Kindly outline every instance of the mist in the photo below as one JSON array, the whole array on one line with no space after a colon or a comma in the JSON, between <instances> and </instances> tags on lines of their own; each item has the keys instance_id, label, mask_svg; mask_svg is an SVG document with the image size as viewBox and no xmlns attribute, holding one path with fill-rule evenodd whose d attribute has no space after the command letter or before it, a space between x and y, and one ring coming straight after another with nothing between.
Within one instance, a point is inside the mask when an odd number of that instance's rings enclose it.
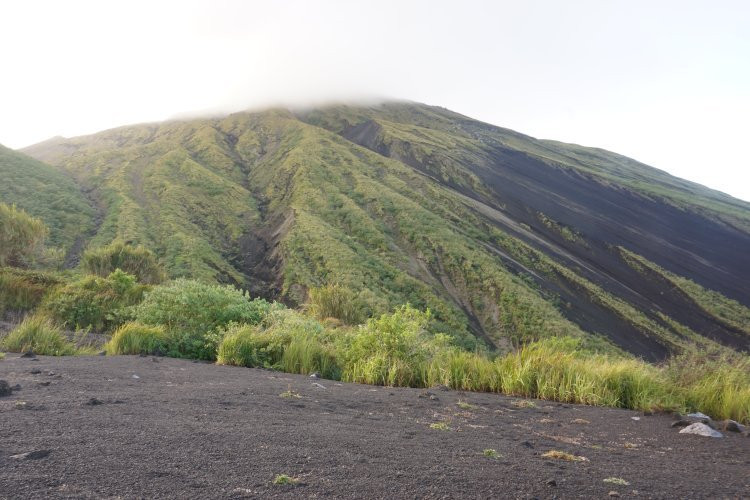
<instances>
[{"instance_id":1,"label":"mist","mask_svg":"<svg viewBox=\"0 0 750 500\"><path fill-rule=\"evenodd\" d=\"M535 136L608 149L750 201L750 161L744 151L746 117L750 112L750 36L746 24L750 9L745 2L581 2L573 4L552 1L504 2L379 1L375 2L313 1L255 2L234 1L130 2L32 2L11 2L1 6L5 77L0 82L0 143L16 149L57 135L76 136L127 124L218 114L269 107L310 107L333 102L370 103L399 99L442 106L477 119Z\"/></svg>"}]
</instances>

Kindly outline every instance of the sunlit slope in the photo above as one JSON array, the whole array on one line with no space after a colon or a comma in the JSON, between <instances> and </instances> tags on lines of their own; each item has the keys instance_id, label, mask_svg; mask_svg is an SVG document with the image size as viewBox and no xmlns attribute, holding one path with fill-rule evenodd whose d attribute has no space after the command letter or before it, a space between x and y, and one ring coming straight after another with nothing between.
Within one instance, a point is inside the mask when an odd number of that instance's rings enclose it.
<instances>
[{"instance_id":1,"label":"sunlit slope","mask_svg":"<svg viewBox=\"0 0 750 500\"><path fill-rule=\"evenodd\" d=\"M14 204L28 213L45 221L50 230L48 243L69 252L82 237L94 227L95 210L84 194L70 177L59 170L26 155L9 149L0 145L0 202Z\"/></svg>"},{"instance_id":2,"label":"sunlit slope","mask_svg":"<svg viewBox=\"0 0 750 500\"><path fill-rule=\"evenodd\" d=\"M684 346L718 343L746 350L750 342L748 332L737 326L750 303L750 237L745 228L750 217L747 204L610 153L536 139L478 122L443 109L413 104L390 104L369 108L335 107L296 113L284 110L234 114L229 117L126 127L79 138L49 141L25 151L70 173L101 201L105 218L90 244L101 245L117 237L149 246L161 256L170 274L237 283L263 295L301 304L309 287L336 281L351 287L372 314L405 302L432 309L447 331L469 339L472 333L500 347L543 336L565 334L609 339L613 344L653 360ZM708 295L712 290L737 305L720 310L699 304L703 297L688 286L674 287L674 279L690 280Z\"/></svg>"}]
</instances>

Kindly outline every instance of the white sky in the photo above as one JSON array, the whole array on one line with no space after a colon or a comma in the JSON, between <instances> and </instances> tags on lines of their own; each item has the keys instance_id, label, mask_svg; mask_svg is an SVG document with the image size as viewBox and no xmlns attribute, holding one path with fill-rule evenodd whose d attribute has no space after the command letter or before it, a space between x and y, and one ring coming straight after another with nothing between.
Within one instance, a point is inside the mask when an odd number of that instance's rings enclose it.
<instances>
[{"instance_id":1,"label":"white sky","mask_svg":"<svg viewBox=\"0 0 750 500\"><path fill-rule=\"evenodd\" d=\"M75 136L125 124L166 119L184 113L208 110L234 111L280 103L292 105L383 96L406 99L442 106L469 116L535 136L609 149L750 201L750 1L591 0L507 1L215 1L13 1L0 2L0 143L16 149L56 135Z\"/></svg>"}]
</instances>

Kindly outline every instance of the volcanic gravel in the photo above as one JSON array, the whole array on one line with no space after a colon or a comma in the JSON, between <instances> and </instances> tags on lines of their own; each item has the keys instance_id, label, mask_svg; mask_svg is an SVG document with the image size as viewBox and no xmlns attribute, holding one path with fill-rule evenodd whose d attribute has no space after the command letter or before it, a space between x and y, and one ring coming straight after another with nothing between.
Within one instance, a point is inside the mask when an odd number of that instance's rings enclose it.
<instances>
[{"instance_id":1,"label":"volcanic gravel","mask_svg":"<svg viewBox=\"0 0 750 500\"><path fill-rule=\"evenodd\" d=\"M107 357L23 358L10 353L0 364L0 377L16 390L0 400L0 498L195 498L292 497L315 498L610 498L750 498L750 438L728 431L720 440L677 433L670 415L647 416L637 412L447 390L404 389L358 385L255 369L236 368L174 359L131 356ZM568 461L543 457L550 450L563 451L585 459ZM284 473L297 483L277 486L273 480ZM487 456L483 450L495 450L498 456Z\"/></svg>"}]
</instances>

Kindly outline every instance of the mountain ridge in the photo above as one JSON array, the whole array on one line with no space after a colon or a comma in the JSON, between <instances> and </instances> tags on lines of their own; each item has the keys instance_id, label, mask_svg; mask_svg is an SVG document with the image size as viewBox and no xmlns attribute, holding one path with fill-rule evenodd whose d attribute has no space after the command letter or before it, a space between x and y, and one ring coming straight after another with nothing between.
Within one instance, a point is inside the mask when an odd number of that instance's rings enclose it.
<instances>
[{"instance_id":1,"label":"mountain ridge","mask_svg":"<svg viewBox=\"0 0 750 500\"><path fill-rule=\"evenodd\" d=\"M702 303L711 289L744 309L727 306L720 311L743 311L750 303L750 266L742 256L750 253L750 205L607 151L534 138L435 107L410 103L389 103L369 107L337 106L301 111L279 110L122 127L83 137L48 141L22 150L68 174L101 201L104 219L89 244L97 246L118 238L148 245L164 260L169 274L235 283L261 295L300 305L308 287L335 281L351 287L374 315L404 301L433 309L447 331L469 339L472 333L501 348L543 335L568 334L603 339L653 361L687 345L713 343L748 350L750 332Z\"/></svg>"}]
</instances>

